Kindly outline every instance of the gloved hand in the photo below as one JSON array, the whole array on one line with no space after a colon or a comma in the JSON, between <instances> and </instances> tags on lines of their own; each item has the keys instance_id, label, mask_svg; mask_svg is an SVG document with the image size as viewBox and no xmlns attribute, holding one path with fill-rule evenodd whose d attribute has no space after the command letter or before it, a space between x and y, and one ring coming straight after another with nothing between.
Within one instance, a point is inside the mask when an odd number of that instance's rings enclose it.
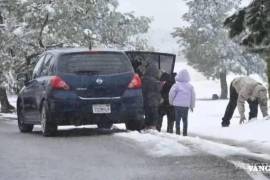
<instances>
[{"instance_id":1,"label":"gloved hand","mask_svg":"<svg viewBox=\"0 0 270 180\"><path fill-rule=\"evenodd\" d=\"M166 81L161 81L161 86L163 87L166 83Z\"/></svg>"},{"instance_id":2,"label":"gloved hand","mask_svg":"<svg viewBox=\"0 0 270 180\"><path fill-rule=\"evenodd\" d=\"M244 115L243 117L240 118L240 122L238 123L243 124L246 119Z\"/></svg>"}]
</instances>

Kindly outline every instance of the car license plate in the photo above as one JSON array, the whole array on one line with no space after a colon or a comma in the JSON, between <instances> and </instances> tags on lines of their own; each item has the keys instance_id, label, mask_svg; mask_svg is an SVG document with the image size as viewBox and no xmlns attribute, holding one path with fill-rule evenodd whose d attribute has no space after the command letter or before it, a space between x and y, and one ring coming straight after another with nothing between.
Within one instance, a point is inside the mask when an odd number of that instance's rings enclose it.
<instances>
[{"instance_id":1,"label":"car license plate","mask_svg":"<svg viewBox=\"0 0 270 180\"><path fill-rule=\"evenodd\" d=\"M111 113L111 108L110 104L94 104L92 107L93 113L96 114L107 114Z\"/></svg>"}]
</instances>

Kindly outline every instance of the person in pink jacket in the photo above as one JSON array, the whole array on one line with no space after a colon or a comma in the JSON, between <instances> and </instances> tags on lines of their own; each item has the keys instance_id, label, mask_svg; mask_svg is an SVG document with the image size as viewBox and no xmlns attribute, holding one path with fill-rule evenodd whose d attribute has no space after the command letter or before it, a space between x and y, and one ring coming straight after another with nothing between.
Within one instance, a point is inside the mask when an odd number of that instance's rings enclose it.
<instances>
[{"instance_id":1,"label":"person in pink jacket","mask_svg":"<svg viewBox=\"0 0 270 180\"><path fill-rule=\"evenodd\" d=\"M190 108L192 112L195 106L195 92L193 86L189 83L190 81L190 76L187 70L185 69L179 72L175 78L176 82L172 87L170 90L169 95L169 103L175 107L175 111L176 129L176 134L180 134L180 124L181 118L183 121L183 136L187 136L188 120L188 112Z\"/></svg>"}]
</instances>

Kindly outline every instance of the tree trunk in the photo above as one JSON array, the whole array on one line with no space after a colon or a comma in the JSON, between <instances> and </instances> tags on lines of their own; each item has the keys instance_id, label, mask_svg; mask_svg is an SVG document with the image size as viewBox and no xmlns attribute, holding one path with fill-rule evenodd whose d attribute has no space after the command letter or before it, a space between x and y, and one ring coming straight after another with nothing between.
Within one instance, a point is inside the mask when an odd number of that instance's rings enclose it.
<instances>
[{"instance_id":1,"label":"tree trunk","mask_svg":"<svg viewBox=\"0 0 270 180\"><path fill-rule=\"evenodd\" d=\"M250 65L248 65L247 72L247 76L251 75L250 74L251 69Z\"/></svg>"},{"instance_id":2,"label":"tree trunk","mask_svg":"<svg viewBox=\"0 0 270 180\"><path fill-rule=\"evenodd\" d=\"M226 78L227 74L226 70L222 70L220 73L220 78L221 92L220 99L227 99L228 93L227 79Z\"/></svg>"},{"instance_id":3,"label":"tree trunk","mask_svg":"<svg viewBox=\"0 0 270 180\"><path fill-rule=\"evenodd\" d=\"M0 24L3 24L4 22L3 17L1 11L0 13Z\"/></svg>"},{"instance_id":4,"label":"tree trunk","mask_svg":"<svg viewBox=\"0 0 270 180\"><path fill-rule=\"evenodd\" d=\"M12 110L16 109L11 105L10 104L8 100L6 92L6 88L4 87L0 87L0 100L1 108L0 112L4 113L8 113L12 112Z\"/></svg>"}]
</instances>

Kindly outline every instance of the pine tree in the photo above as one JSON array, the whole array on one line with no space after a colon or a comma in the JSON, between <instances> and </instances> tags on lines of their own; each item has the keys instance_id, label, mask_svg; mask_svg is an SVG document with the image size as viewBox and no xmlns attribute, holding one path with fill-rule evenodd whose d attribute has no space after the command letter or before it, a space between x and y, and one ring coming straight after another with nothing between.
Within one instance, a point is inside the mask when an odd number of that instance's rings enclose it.
<instances>
[{"instance_id":1,"label":"pine tree","mask_svg":"<svg viewBox=\"0 0 270 180\"><path fill-rule=\"evenodd\" d=\"M230 32L230 37L233 38L243 37L239 43L244 46L250 51L258 54L262 56L265 60L267 64L267 68L268 84L270 84L270 52L269 54L270 46L270 18L269 20L270 12L270 0L254 0L246 7L240 10L231 16L227 18L225 22L224 21L225 26L229 28Z\"/></svg>"},{"instance_id":2,"label":"pine tree","mask_svg":"<svg viewBox=\"0 0 270 180\"><path fill-rule=\"evenodd\" d=\"M228 1L218 0L203 0L205 1L197 0L192 0L187 3L189 11L183 15L183 19L189 23L186 27L176 28L172 35L176 38L178 38L178 42L181 46L189 64L201 72L207 77L220 79L221 91L220 98L227 98L228 90L226 77L229 72L242 73L250 73L256 69L251 69L249 65L251 56L244 56L245 52L240 46L228 38L227 32L223 25L224 20L227 16L227 13L238 6L239 1L227 0ZM260 67L263 67L263 63L259 63ZM260 62L260 58L256 57L258 62ZM255 57L252 56L253 60Z\"/></svg>"}]
</instances>

